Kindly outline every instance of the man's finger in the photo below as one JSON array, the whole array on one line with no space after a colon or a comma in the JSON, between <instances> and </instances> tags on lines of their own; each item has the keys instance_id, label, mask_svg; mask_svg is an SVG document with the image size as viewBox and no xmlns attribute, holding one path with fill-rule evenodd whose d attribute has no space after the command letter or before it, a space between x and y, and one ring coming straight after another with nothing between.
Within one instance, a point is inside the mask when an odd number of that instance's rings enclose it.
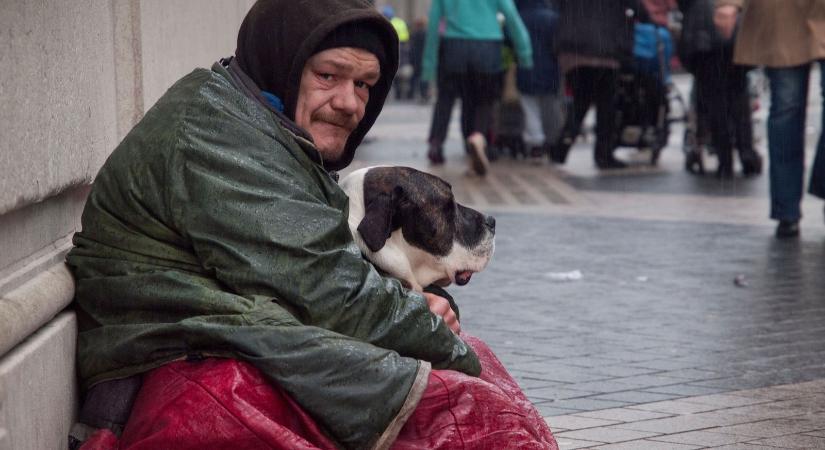
<instances>
[{"instance_id":1,"label":"man's finger","mask_svg":"<svg viewBox=\"0 0 825 450\"><path fill-rule=\"evenodd\" d=\"M446 313L442 317L445 323L451 330L457 334L460 334L460 324L453 310L451 309Z\"/></svg>"},{"instance_id":2,"label":"man's finger","mask_svg":"<svg viewBox=\"0 0 825 450\"><path fill-rule=\"evenodd\" d=\"M457 334L460 334L460 325L455 314L450 305L448 300L435 294L428 293L424 293L428 306L431 312L436 315L442 317L445 323L451 330Z\"/></svg>"}]
</instances>

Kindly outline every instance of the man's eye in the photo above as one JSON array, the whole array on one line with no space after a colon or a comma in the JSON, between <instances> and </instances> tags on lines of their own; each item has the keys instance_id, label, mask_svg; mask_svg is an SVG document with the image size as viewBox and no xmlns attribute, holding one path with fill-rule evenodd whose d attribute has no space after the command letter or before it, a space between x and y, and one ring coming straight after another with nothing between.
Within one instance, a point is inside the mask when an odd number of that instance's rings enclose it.
<instances>
[{"instance_id":1,"label":"man's eye","mask_svg":"<svg viewBox=\"0 0 825 450\"><path fill-rule=\"evenodd\" d=\"M319 72L318 77L325 81L332 81L334 77L333 76L332 74L326 73L320 73Z\"/></svg>"},{"instance_id":2,"label":"man's eye","mask_svg":"<svg viewBox=\"0 0 825 450\"><path fill-rule=\"evenodd\" d=\"M355 84L356 88L363 89L370 89L372 86L366 82L362 81L356 81Z\"/></svg>"}]
</instances>

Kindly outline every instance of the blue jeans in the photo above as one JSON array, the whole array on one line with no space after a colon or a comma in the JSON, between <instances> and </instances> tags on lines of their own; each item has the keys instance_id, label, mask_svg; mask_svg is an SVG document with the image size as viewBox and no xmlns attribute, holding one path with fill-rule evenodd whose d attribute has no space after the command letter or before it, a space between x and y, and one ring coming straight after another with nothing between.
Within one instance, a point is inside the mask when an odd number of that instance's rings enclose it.
<instances>
[{"instance_id":1,"label":"blue jeans","mask_svg":"<svg viewBox=\"0 0 825 450\"><path fill-rule=\"evenodd\" d=\"M796 221L801 218L800 204L802 197L804 180L806 107L808 94L808 82L812 63L788 68L766 68L765 71L770 81L771 101L768 122L768 138L770 169L771 219ZM809 193L825 199L825 140L820 132L809 188ZM821 80L823 100L825 104L825 61L819 61L820 69L824 75ZM822 118L825 129L825 113Z\"/></svg>"}]
</instances>

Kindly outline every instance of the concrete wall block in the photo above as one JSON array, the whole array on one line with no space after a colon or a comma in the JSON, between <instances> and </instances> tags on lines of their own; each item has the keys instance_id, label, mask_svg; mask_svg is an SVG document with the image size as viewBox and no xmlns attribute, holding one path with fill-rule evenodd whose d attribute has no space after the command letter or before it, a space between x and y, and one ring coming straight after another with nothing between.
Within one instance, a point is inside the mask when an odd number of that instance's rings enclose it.
<instances>
[{"instance_id":1,"label":"concrete wall block","mask_svg":"<svg viewBox=\"0 0 825 450\"><path fill-rule=\"evenodd\" d=\"M0 449L29 450L66 449L69 429L75 420L78 397L76 384L75 359L77 326L74 313L64 312L0 360L0 430L6 430L0 432Z\"/></svg>"},{"instance_id":2,"label":"concrete wall block","mask_svg":"<svg viewBox=\"0 0 825 450\"><path fill-rule=\"evenodd\" d=\"M70 187L89 182L115 144L115 102L112 36L112 8L110 3L91 0L77 0L69 2L58 0L18 1L3 0L0 18L0 66L4 68L0 81L0 147L0 214L44 199Z\"/></svg>"},{"instance_id":3,"label":"concrete wall block","mask_svg":"<svg viewBox=\"0 0 825 450\"><path fill-rule=\"evenodd\" d=\"M43 201L0 216L0 281L0 295L12 290L41 271L61 262L72 234L79 228L81 212L85 203L88 187L79 187Z\"/></svg>"},{"instance_id":4,"label":"concrete wall block","mask_svg":"<svg viewBox=\"0 0 825 450\"><path fill-rule=\"evenodd\" d=\"M253 0L141 0L140 5L140 19L143 74L143 103L147 111L167 89L177 80L197 67L208 68L220 58L233 55L236 45L237 33L243 18L254 2Z\"/></svg>"},{"instance_id":5,"label":"concrete wall block","mask_svg":"<svg viewBox=\"0 0 825 450\"><path fill-rule=\"evenodd\" d=\"M61 263L41 273L20 287L0 297L0 356L5 353L50 320L70 303L74 295L74 280L66 264Z\"/></svg>"}]
</instances>

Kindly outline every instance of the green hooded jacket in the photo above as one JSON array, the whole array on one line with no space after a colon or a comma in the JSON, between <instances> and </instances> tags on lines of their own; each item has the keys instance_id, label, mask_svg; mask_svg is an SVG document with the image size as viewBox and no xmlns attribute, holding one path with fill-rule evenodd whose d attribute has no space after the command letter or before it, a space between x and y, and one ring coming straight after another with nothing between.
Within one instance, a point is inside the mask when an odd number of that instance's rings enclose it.
<instances>
[{"instance_id":1,"label":"green hooded jacket","mask_svg":"<svg viewBox=\"0 0 825 450\"><path fill-rule=\"evenodd\" d=\"M175 360L195 356L225 356L247 361L285 390L327 430L331 437L348 449L389 445L424 391L430 367L458 370L476 376L481 370L474 352L428 309L424 296L404 289L397 280L383 277L358 251L347 224L348 199L324 167L312 143L288 130L283 119L247 93L225 66L217 64L210 70L198 69L181 79L158 101L112 153L95 180L82 217L82 231L77 233L67 260L77 279L76 306L80 323L78 369L83 387L140 373Z\"/></svg>"}]
</instances>

